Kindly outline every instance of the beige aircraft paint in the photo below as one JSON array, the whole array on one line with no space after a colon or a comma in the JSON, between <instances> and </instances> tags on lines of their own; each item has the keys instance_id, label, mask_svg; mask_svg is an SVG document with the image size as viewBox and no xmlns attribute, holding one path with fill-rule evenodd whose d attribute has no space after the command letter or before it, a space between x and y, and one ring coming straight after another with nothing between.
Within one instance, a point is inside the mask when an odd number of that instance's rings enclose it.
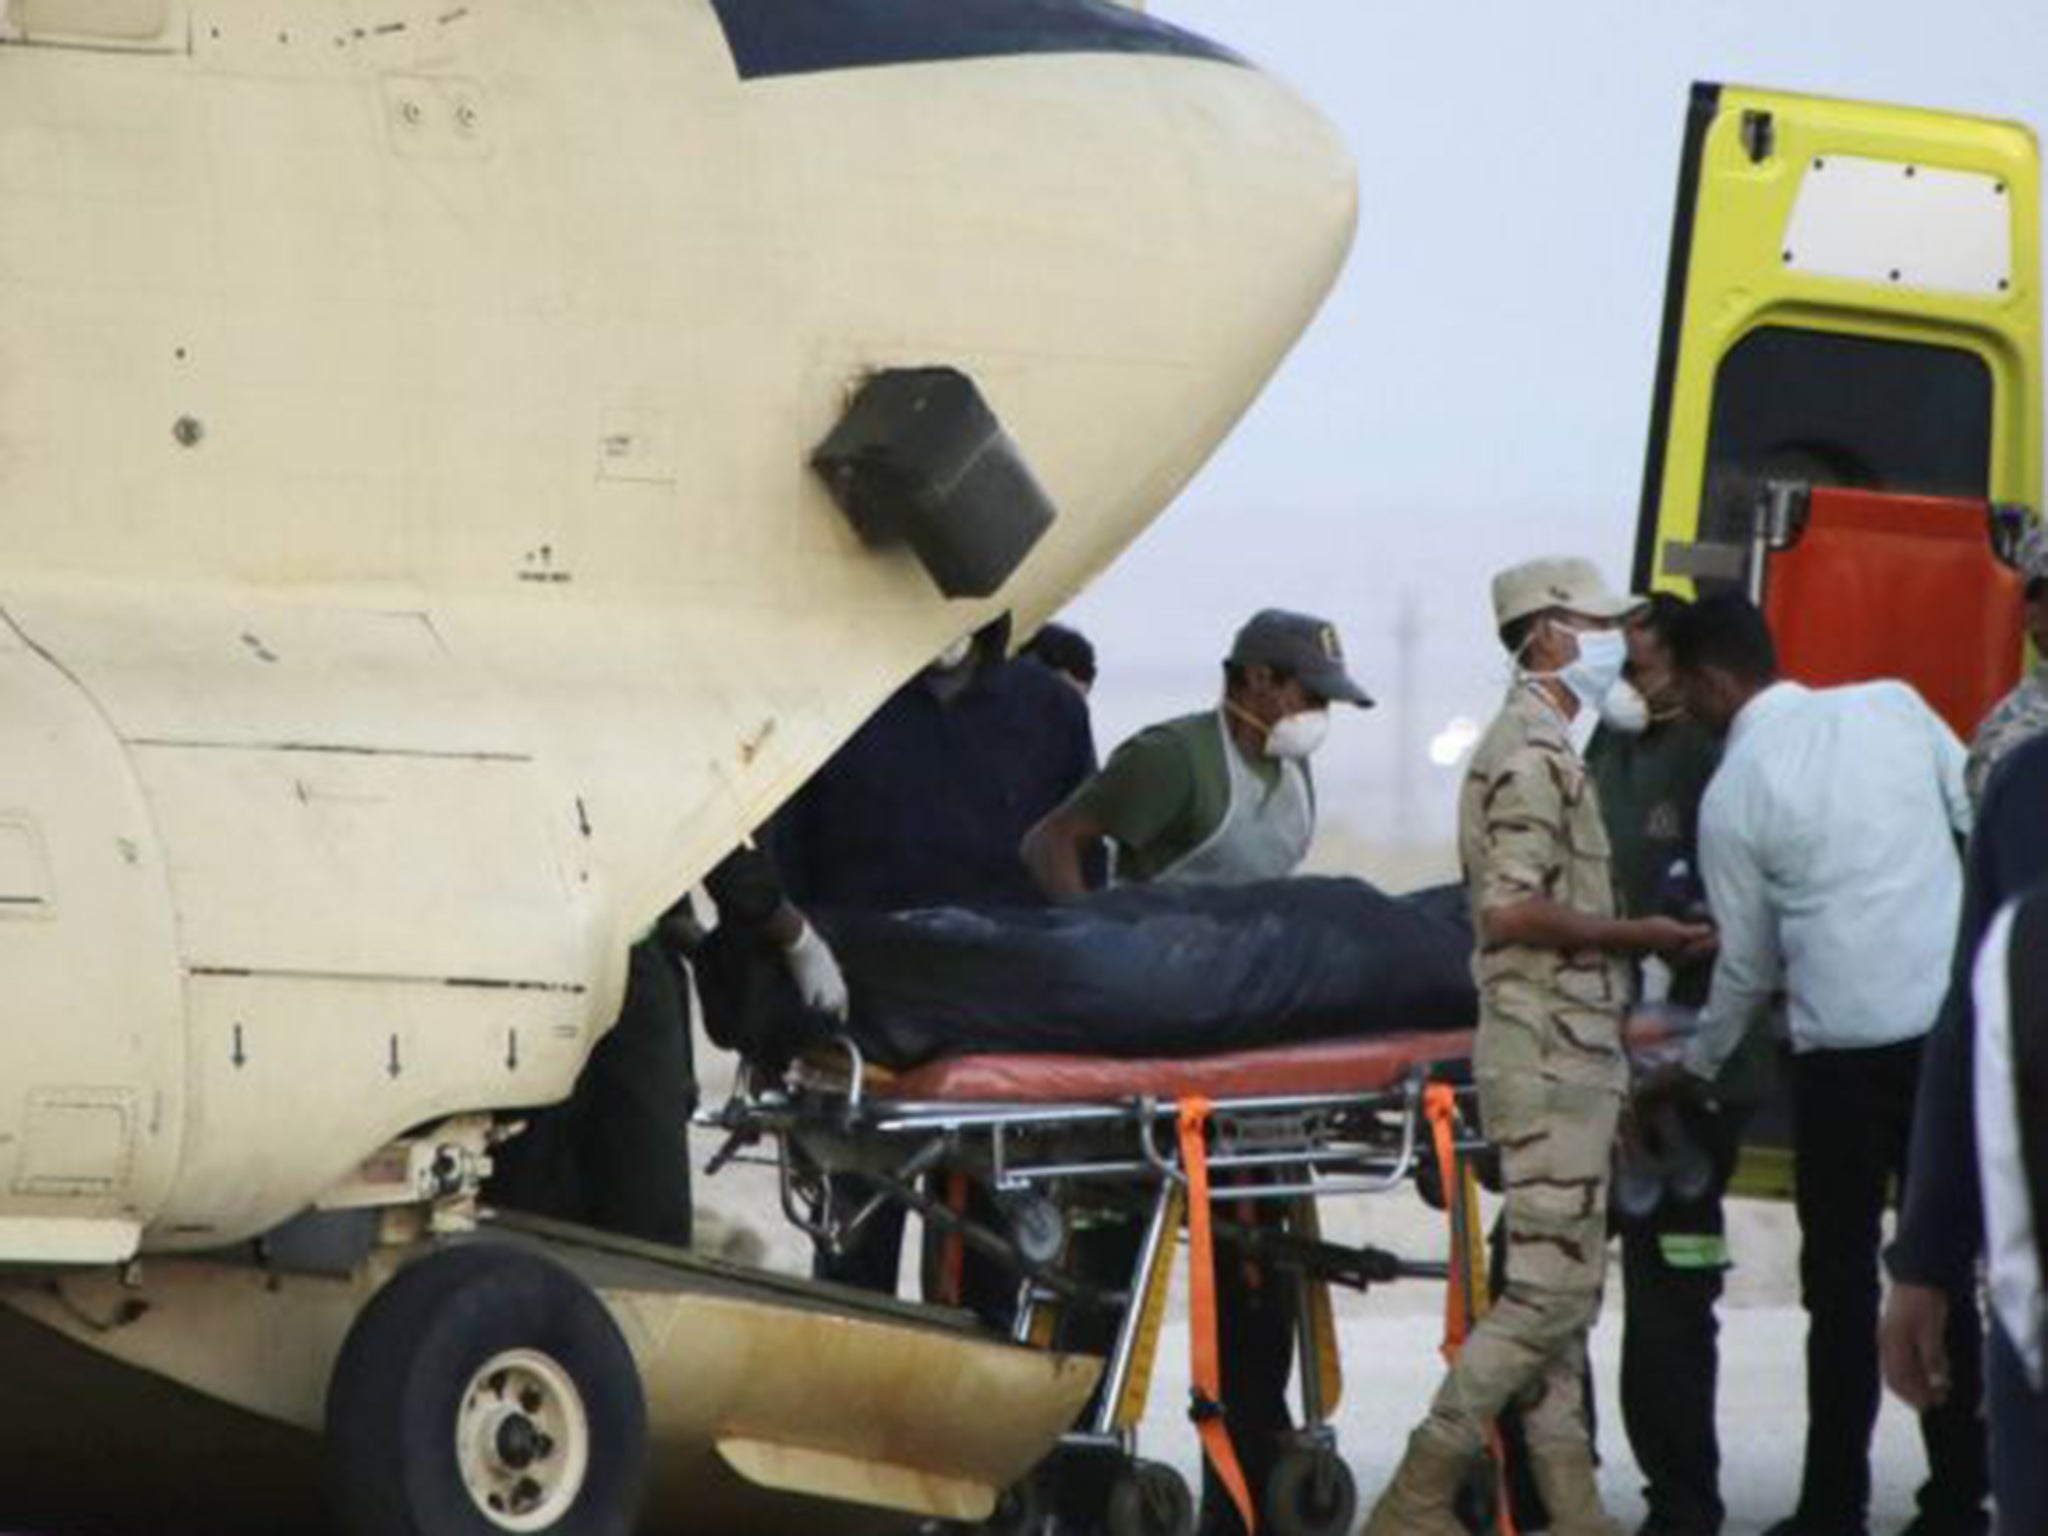
<instances>
[{"instance_id":1,"label":"beige aircraft paint","mask_svg":"<svg viewBox=\"0 0 2048 1536\"><path fill-rule=\"evenodd\" d=\"M0 980L15 1027L0 1036L0 1175L9 1253L207 1247L274 1225L403 1129L457 1110L557 1097L616 1008L629 939L777 804L891 687L948 639L1007 607L1025 628L1066 599L1160 510L1229 427L1311 314L1346 251L1354 201L1348 164L1322 124L1266 75L1203 60L1072 55L871 69L741 83L703 0L14 2L0 59L0 603L10 624L0 666L13 724L5 807ZM937 361L975 376L1061 509L1056 527L998 601L947 604L911 557L862 547L805 465L864 370Z\"/></svg>"},{"instance_id":2,"label":"beige aircraft paint","mask_svg":"<svg viewBox=\"0 0 2048 1536\"><path fill-rule=\"evenodd\" d=\"M1186 57L1044 53L741 80L710 0L0 0L0 717L0 1264L80 1269L240 1243L317 1204L419 1202L405 1178L366 1195L356 1172L402 1135L464 1113L560 1098L618 1006L631 939L791 792L892 688L952 638L1007 610L1024 632L1082 587L1172 499L1245 408L1322 301L1352 237L1354 176L1326 124L1254 68ZM806 465L867 372L933 363L971 373L1058 507L1057 524L996 599L947 603L910 555L863 546ZM194 1381L199 1356L239 1362L199 1384L233 1402L255 1392L251 1313L213 1302L184 1342L74 1326L94 1347ZM763 1482L826 1473L741 1446ZM1047 1378L1037 1417L1058 1412L1075 1388ZM991 1475L987 1456L953 1459L968 1483ZM303 1421L304 1395L261 1411Z\"/></svg>"},{"instance_id":3,"label":"beige aircraft paint","mask_svg":"<svg viewBox=\"0 0 2048 1536\"><path fill-rule=\"evenodd\" d=\"M825 1503L848 1505L836 1522L858 1526L863 1506L972 1521L986 1517L998 1491L1026 1473L1087 1402L1099 1362L1010 1347L951 1325L912 1319L905 1307L849 1301L830 1307L786 1280L778 1290L638 1245L569 1240L553 1250L599 1290L624 1332L645 1381L652 1446L651 1530L764 1530L763 1509L787 1511L789 1529L824 1529ZM301 1431L319 1431L327 1379L353 1316L391 1267L387 1261L349 1279L267 1274L249 1266L172 1258L150 1263L140 1284L103 1271L72 1276L17 1298L16 1308L65 1338L120 1358L227 1404ZM205 1466L205 1455L187 1451L186 1467Z\"/></svg>"}]
</instances>

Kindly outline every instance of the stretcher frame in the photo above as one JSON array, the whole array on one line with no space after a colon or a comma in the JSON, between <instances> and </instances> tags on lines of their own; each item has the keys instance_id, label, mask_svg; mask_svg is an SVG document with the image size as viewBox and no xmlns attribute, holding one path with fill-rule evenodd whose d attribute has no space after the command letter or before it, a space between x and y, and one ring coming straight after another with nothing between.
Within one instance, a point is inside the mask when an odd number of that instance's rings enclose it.
<instances>
[{"instance_id":1,"label":"stretcher frame","mask_svg":"<svg viewBox=\"0 0 2048 1536\"><path fill-rule=\"evenodd\" d=\"M1027 1102L941 1097L899 1096L890 1078L872 1070L853 1040L840 1038L776 1076L743 1070L728 1103L697 1118L727 1136L708 1171L739 1161L774 1166L785 1216L829 1252L844 1252L890 1204L918 1215L945 1241L983 1253L1018 1278L1013 1338L1020 1343L1050 1345L1059 1310L1084 1305L1113 1311L1117 1322L1096 1399L1087 1418L1061 1440L1066 1450L1133 1456L1161 1336L1171 1265L1189 1218L1184 1143L1174 1132L1191 1096L1159 1092ZM1407 1259L1371 1246L1353 1248L1323 1240L1312 1203L1319 1198L1383 1198L1415 1180L1442 1182L1425 1103L1426 1091L1462 1053L1453 1050L1410 1063L1386 1086L1233 1095L1201 1100L1210 1219L1217 1243L1278 1272L1297 1288L1298 1447L1334 1458L1333 1413L1343 1392L1329 1286L1361 1290L1400 1279L1446 1280L1451 1261ZM1062 1267L1072 1209L1107 1204L1143 1222L1129 1283L1112 1289ZM1008 1218L1007 1232L975 1220L927 1187L940 1175L962 1175L989 1190ZM1484 1145L1473 1129L1469 1086L1444 1089L1454 1117L1451 1145L1462 1169ZM1241 1203L1286 1206L1284 1225L1234 1220L1226 1212ZM857 1180L866 1193L849 1199L845 1188Z\"/></svg>"}]
</instances>

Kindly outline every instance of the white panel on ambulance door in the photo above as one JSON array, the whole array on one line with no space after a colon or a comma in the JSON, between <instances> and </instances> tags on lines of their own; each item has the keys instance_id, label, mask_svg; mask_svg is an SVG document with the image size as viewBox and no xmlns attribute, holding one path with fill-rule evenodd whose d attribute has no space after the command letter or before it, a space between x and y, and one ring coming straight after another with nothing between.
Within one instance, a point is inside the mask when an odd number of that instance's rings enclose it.
<instances>
[{"instance_id":1,"label":"white panel on ambulance door","mask_svg":"<svg viewBox=\"0 0 2048 1536\"><path fill-rule=\"evenodd\" d=\"M1816 158L1807 166L1784 233L1782 257L1788 269L1882 285L1992 296L2008 291L2012 279L2011 200L2003 183L1993 176L1896 161L1833 154Z\"/></svg>"}]
</instances>

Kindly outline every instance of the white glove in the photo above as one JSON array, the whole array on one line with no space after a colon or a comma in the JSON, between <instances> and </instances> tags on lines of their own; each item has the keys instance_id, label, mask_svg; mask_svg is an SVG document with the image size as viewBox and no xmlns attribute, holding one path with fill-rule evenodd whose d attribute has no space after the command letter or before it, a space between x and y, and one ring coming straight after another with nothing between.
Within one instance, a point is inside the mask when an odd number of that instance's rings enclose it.
<instances>
[{"instance_id":1,"label":"white glove","mask_svg":"<svg viewBox=\"0 0 2048 1536\"><path fill-rule=\"evenodd\" d=\"M849 991L843 974L829 947L806 920L796 939L784 947L785 958L793 981L805 1005L812 1010L827 1013L842 1021L846 1019L849 1008Z\"/></svg>"}]
</instances>

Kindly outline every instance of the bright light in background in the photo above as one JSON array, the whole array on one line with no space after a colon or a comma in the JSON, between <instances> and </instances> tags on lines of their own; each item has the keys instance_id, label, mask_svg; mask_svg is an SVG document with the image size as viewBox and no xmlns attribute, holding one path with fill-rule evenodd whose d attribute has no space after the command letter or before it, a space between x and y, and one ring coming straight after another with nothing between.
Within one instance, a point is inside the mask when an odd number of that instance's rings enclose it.
<instances>
[{"instance_id":1,"label":"bright light in background","mask_svg":"<svg viewBox=\"0 0 2048 1536\"><path fill-rule=\"evenodd\" d=\"M1479 725L1470 717L1459 715L1451 719L1431 740L1428 753L1433 764L1440 768L1449 769L1458 765L1472 749L1480 735Z\"/></svg>"}]
</instances>

